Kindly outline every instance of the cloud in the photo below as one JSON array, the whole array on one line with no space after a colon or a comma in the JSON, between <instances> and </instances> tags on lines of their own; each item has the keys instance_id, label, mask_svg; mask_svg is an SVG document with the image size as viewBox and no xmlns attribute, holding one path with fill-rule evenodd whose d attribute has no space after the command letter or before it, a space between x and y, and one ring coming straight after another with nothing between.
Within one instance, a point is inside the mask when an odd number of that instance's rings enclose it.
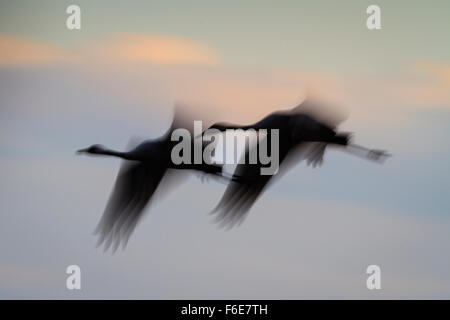
<instances>
[{"instance_id":1,"label":"cloud","mask_svg":"<svg viewBox=\"0 0 450 320\"><path fill-rule=\"evenodd\" d=\"M120 78L117 82L125 82L126 93L146 99L150 93L154 98L156 90L173 100L180 100L200 105L214 105L231 111L236 109L246 119L254 118L276 109L292 107L304 99L306 93L348 108L357 113L359 118L366 118L373 122L373 111L385 109L394 114L396 109L400 114L393 116L399 121L407 121L403 115L404 109L448 109L450 105L450 63L433 61L419 61L397 72L394 76L390 75L371 77L364 75L346 75L306 70L235 70L219 66L220 58L215 50L201 43L176 36L149 34L133 34L121 33L113 36L72 47L58 47L34 40L4 35L0 34L0 65L16 66L21 65L29 66L64 62L77 67L89 74L94 64L96 72L113 79ZM147 86L150 79L158 86L149 93ZM214 68L205 70L205 66ZM123 93L124 89L118 90Z\"/></svg>"},{"instance_id":2,"label":"cloud","mask_svg":"<svg viewBox=\"0 0 450 320\"><path fill-rule=\"evenodd\" d=\"M418 105L427 108L431 108L435 106L450 108L450 63L439 62L435 61L423 61L415 64L412 69L413 77L411 78L405 84L399 86L399 95L411 101L414 105Z\"/></svg>"},{"instance_id":3,"label":"cloud","mask_svg":"<svg viewBox=\"0 0 450 320\"><path fill-rule=\"evenodd\" d=\"M0 66L29 66L47 64L58 62L66 62L71 61L75 57L69 53L64 49L30 39L13 36L9 36L4 34L0 34Z\"/></svg>"},{"instance_id":4,"label":"cloud","mask_svg":"<svg viewBox=\"0 0 450 320\"><path fill-rule=\"evenodd\" d=\"M15 66L27 66L48 64L61 62L86 64L92 62L106 61L123 64L138 63L148 63L160 65L182 65L209 66L218 64L219 60L218 55L214 50L201 43L175 36L144 34L120 34L110 37L105 40L97 40L93 42L86 42L78 46L70 47L60 47L36 40L0 34L0 65Z\"/></svg>"},{"instance_id":5,"label":"cloud","mask_svg":"<svg viewBox=\"0 0 450 320\"><path fill-rule=\"evenodd\" d=\"M144 62L168 65L215 65L219 61L217 53L212 49L198 42L174 36L143 34L119 34L111 38L97 47L99 58L106 58L110 60L118 60L124 62Z\"/></svg>"},{"instance_id":6,"label":"cloud","mask_svg":"<svg viewBox=\"0 0 450 320\"><path fill-rule=\"evenodd\" d=\"M417 65L417 69L422 72L430 75L436 80L445 85L450 86L450 64L449 62L443 63L445 62L427 61L426 62L422 62L418 64Z\"/></svg>"},{"instance_id":7,"label":"cloud","mask_svg":"<svg viewBox=\"0 0 450 320\"><path fill-rule=\"evenodd\" d=\"M351 113L351 117L367 123L376 123L381 124L387 121L393 125L409 123L413 120L406 111L437 110L450 110L449 67L442 64L429 63L418 68L413 64L387 75L379 76L342 74L307 70L250 70L242 68L238 70L229 67L219 66L212 68L203 68L199 66L161 66L157 68L140 64L134 64L124 61L119 66L108 64L104 66L103 71L92 74L90 70L85 71L90 74L89 79L97 83L114 87L107 90L114 94L121 93L141 104L156 98L162 101L180 101L203 109L214 109L217 116L229 121L253 121L272 111L296 106L308 95L344 108ZM111 79L107 84L101 78ZM148 90L150 83L153 90Z\"/></svg>"}]
</instances>

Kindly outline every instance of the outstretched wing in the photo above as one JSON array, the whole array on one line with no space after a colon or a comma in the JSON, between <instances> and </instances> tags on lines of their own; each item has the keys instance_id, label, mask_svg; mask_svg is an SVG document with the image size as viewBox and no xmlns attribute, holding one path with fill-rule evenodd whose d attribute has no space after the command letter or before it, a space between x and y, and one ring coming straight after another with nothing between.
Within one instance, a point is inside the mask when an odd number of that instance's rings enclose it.
<instances>
[{"instance_id":1,"label":"outstretched wing","mask_svg":"<svg viewBox=\"0 0 450 320\"><path fill-rule=\"evenodd\" d=\"M155 163L149 162L124 162L119 172L111 195L102 217L98 225L95 233L99 235L98 246L104 244L105 251L112 246L115 252L121 243L124 248L125 247L131 234L142 216L145 208L151 199L157 188L167 169Z\"/></svg>"},{"instance_id":2,"label":"outstretched wing","mask_svg":"<svg viewBox=\"0 0 450 320\"><path fill-rule=\"evenodd\" d=\"M291 164L295 164L300 162L306 160L307 165L314 167L322 165L325 151L326 151L327 143L321 142L302 142L291 151L289 155L288 159L286 159L286 166L291 166Z\"/></svg>"},{"instance_id":3,"label":"outstretched wing","mask_svg":"<svg viewBox=\"0 0 450 320\"><path fill-rule=\"evenodd\" d=\"M238 181L230 181L226 189L224 194L218 204L212 212L216 214L215 220L222 226L232 227L237 224L241 224L244 220L248 212L263 191L265 187L272 177L269 175L260 175L260 170L261 166L256 164L238 164L234 174Z\"/></svg>"},{"instance_id":4,"label":"outstretched wing","mask_svg":"<svg viewBox=\"0 0 450 320\"><path fill-rule=\"evenodd\" d=\"M255 152L259 145L267 142L260 141L258 145L246 149L242 163L237 165L234 174L234 179L229 184L224 194L212 213L216 213L216 221L222 226L232 227L241 224L244 220L248 212L267 186L272 181L274 177L278 177L279 173L272 175L262 175L261 170L264 166L259 162L256 164L250 164L248 160L250 152ZM280 170L286 156L289 152L291 148L280 148L279 153L279 162ZM270 143L270 138L268 142Z\"/></svg>"},{"instance_id":5,"label":"outstretched wing","mask_svg":"<svg viewBox=\"0 0 450 320\"><path fill-rule=\"evenodd\" d=\"M294 114L303 114L307 115L311 117L332 129L336 129L342 122L346 120L348 116L348 112L344 111L342 108L318 101L311 99L306 99L300 104L289 111L289 113Z\"/></svg>"},{"instance_id":6,"label":"outstretched wing","mask_svg":"<svg viewBox=\"0 0 450 320\"><path fill-rule=\"evenodd\" d=\"M216 214L216 220L220 225L230 228L243 222L252 206L267 187L271 183L280 178L290 169L296 164L306 159L308 165L317 166L322 164L326 143L316 143L303 143L295 148L288 149L284 151L280 150L279 169L275 175L261 175L261 164L238 164L234 174L236 181L231 181L220 201L212 212ZM248 159L248 150L245 155Z\"/></svg>"}]
</instances>

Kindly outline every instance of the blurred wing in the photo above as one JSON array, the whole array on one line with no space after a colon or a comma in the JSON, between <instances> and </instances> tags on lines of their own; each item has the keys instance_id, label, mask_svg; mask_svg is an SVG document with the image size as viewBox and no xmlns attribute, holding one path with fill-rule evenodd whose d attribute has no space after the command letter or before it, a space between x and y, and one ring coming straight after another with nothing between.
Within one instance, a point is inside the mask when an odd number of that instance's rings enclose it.
<instances>
[{"instance_id":1,"label":"blurred wing","mask_svg":"<svg viewBox=\"0 0 450 320\"><path fill-rule=\"evenodd\" d=\"M250 151L255 151L258 146L256 145L250 149L248 148L243 156L244 164L237 164L234 174L237 181L231 181L220 201L212 213L217 213L216 220L222 226L227 226L230 228L237 224L241 224L244 220L248 212L261 194L262 194L268 184L274 177L278 177L278 172L274 175L261 175L261 169L264 166L260 163L254 164L248 164L249 155ZM281 148L279 155L279 165L281 170L281 166L290 148ZM259 143L265 143L261 141Z\"/></svg>"},{"instance_id":2,"label":"blurred wing","mask_svg":"<svg viewBox=\"0 0 450 320\"><path fill-rule=\"evenodd\" d=\"M337 128L340 124L348 118L348 112L346 112L340 108L327 104L309 99L307 99L299 105L290 110L289 112L295 114L305 114L311 117L333 129Z\"/></svg>"},{"instance_id":3,"label":"blurred wing","mask_svg":"<svg viewBox=\"0 0 450 320\"><path fill-rule=\"evenodd\" d=\"M297 163L306 159L307 165L314 167L322 165L323 161L324 154L328 143L320 142L304 142L296 147L294 151L289 155L292 161Z\"/></svg>"},{"instance_id":4,"label":"blurred wing","mask_svg":"<svg viewBox=\"0 0 450 320\"><path fill-rule=\"evenodd\" d=\"M167 169L159 165L153 163L131 162L125 162L122 166L117 177L115 185L105 210L96 230L96 234L99 234L98 246L104 244L105 252L112 244L114 252L121 243L125 247L132 232L141 218L145 208L157 188Z\"/></svg>"},{"instance_id":5,"label":"blurred wing","mask_svg":"<svg viewBox=\"0 0 450 320\"><path fill-rule=\"evenodd\" d=\"M172 122L169 128L163 136L165 140L170 140L170 137L173 131L176 129L182 128L187 130L191 133L192 137L194 133L194 121L202 121L203 129L207 128L213 122L207 118L210 118L204 114L206 112L199 113L193 112L191 108L179 103L175 104L174 112Z\"/></svg>"},{"instance_id":6,"label":"blurred wing","mask_svg":"<svg viewBox=\"0 0 450 320\"><path fill-rule=\"evenodd\" d=\"M244 220L249 210L263 191L265 187L272 177L269 175L260 175L260 170L261 166L256 164L238 164L235 171L234 175L238 177L239 182L230 181L220 201L212 213L217 213L215 221L222 226L227 226L230 228L237 224L241 224Z\"/></svg>"},{"instance_id":7,"label":"blurred wing","mask_svg":"<svg viewBox=\"0 0 450 320\"><path fill-rule=\"evenodd\" d=\"M227 226L230 228L243 222L248 212L267 186L275 180L280 178L292 167L303 160L307 161L308 165L316 166L322 164L326 143L302 143L299 147L287 151L286 154L280 154L280 167L278 173L273 176L260 174L261 164L238 164L234 174L238 180L238 182L231 181L226 190L219 203L212 212L217 214L216 220L222 226Z\"/></svg>"}]
</instances>

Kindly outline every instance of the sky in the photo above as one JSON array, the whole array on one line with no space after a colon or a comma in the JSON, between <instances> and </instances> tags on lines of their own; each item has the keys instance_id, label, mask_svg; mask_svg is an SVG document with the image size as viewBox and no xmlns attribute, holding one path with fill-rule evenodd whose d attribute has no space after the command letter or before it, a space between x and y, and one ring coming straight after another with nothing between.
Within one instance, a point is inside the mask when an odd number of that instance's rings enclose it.
<instances>
[{"instance_id":1,"label":"sky","mask_svg":"<svg viewBox=\"0 0 450 320\"><path fill-rule=\"evenodd\" d=\"M242 299L341 299L450 298L450 226L449 159L450 84L449 1L394 1L256 1L0 1L0 298L5 299ZM323 166L314 169L301 162L267 191L254 206L243 225L228 231L218 229L209 213L224 192L225 185L212 181L204 183L194 174L150 208L125 249L112 254L95 247L96 239L92 234L104 208L120 165L118 159L78 157L74 151L97 142L121 150L132 136L155 138L168 128L175 104L183 104L210 121L254 122L270 112L295 106L307 95L313 95L348 114L340 129L355 133L355 143L387 150L394 156L381 166L329 147ZM66 266L78 264L82 271L82 290L66 290ZM375 3L381 7L381 30L366 29L366 7ZM380 265L382 290L366 289L366 267L373 264ZM73 3L81 7L81 30L66 29L67 7Z\"/></svg>"}]
</instances>

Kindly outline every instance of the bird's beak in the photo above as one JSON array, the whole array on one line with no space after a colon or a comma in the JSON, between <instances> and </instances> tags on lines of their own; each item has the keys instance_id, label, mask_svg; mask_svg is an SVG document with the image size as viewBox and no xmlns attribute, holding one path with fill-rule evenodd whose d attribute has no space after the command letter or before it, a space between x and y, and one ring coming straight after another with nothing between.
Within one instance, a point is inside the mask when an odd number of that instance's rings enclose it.
<instances>
[{"instance_id":1,"label":"bird's beak","mask_svg":"<svg viewBox=\"0 0 450 320\"><path fill-rule=\"evenodd\" d=\"M86 147L85 149L81 149L76 151L76 154L81 154L86 152L87 151Z\"/></svg>"}]
</instances>

